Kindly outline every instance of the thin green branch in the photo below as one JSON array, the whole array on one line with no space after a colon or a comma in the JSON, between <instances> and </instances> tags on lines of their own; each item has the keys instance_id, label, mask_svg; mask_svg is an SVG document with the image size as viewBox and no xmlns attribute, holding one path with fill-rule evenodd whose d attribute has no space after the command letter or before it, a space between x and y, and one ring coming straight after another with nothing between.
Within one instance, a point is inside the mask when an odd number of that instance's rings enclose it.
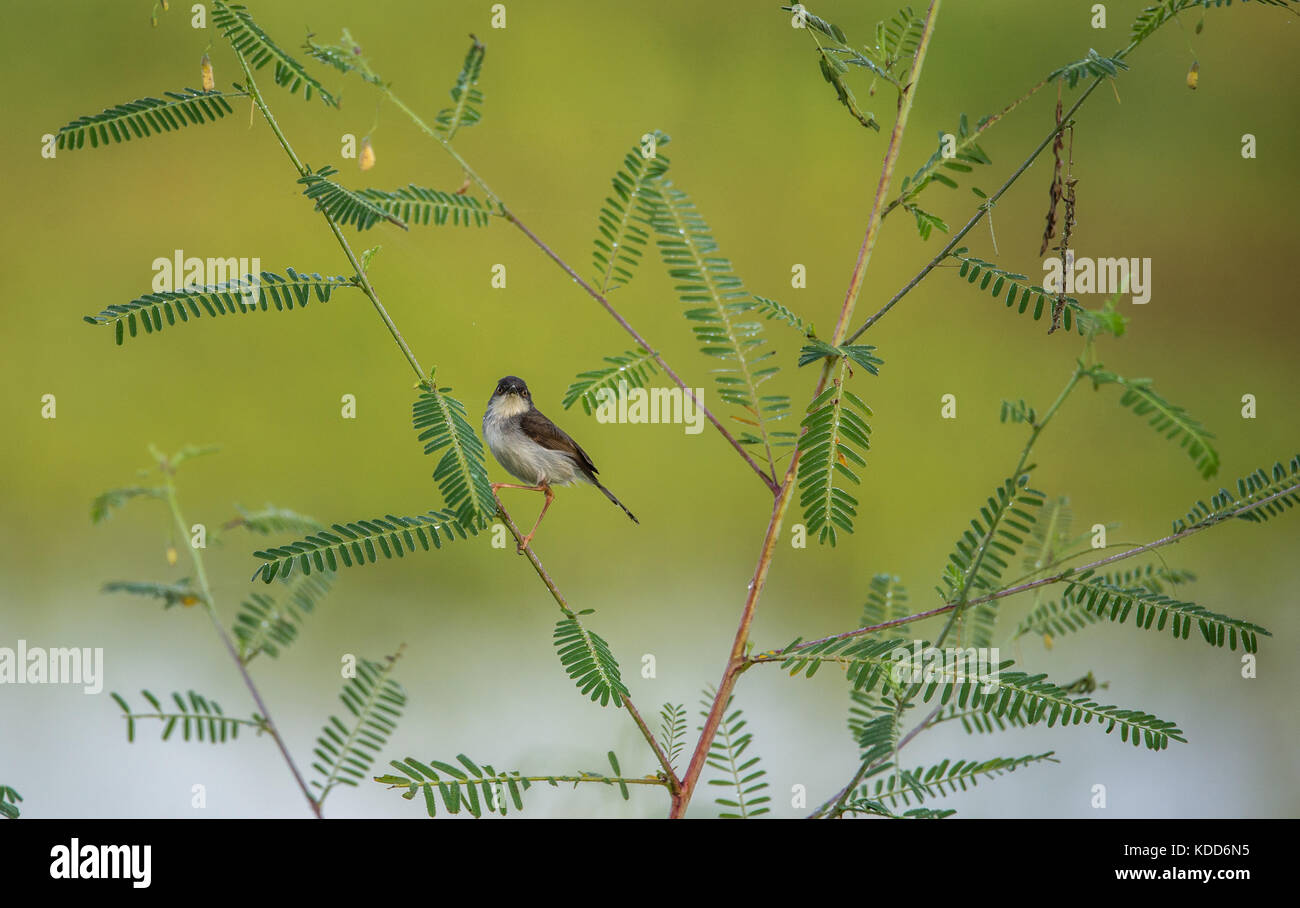
<instances>
[{"instance_id":1,"label":"thin green branch","mask_svg":"<svg viewBox=\"0 0 1300 908\"><path fill-rule=\"evenodd\" d=\"M214 600L202 556L196 547L187 545L194 566L196 577L203 595L202 604L212 622L217 634L236 666L252 696L260 715L265 721L265 729L273 738L301 791L316 818L322 818L321 805L312 795L303 777L297 767L238 651L215 612ZM189 527L182 515L176 493L173 464L165 457L158 455L160 470L163 476L165 496L181 539L189 538Z\"/></svg>"},{"instance_id":2,"label":"thin green branch","mask_svg":"<svg viewBox=\"0 0 1300 908\"><path fill-rule=\"evenodd\" d=\"M421 385L428 386L429 380L410 347L388 313L370 282L365 269L348 242L338 225L328 213L322 211L322 215L350 263L355 270L355 281L370 300L407 360L417 375ZM247 90L301 177L306 177L310 172L295 152L263 98L245 58L237 48L232 48L245 74Z\"/></svg>"},{"instance_id":3,"label":"thin green branch","mask_svg":"<svg viewBox=\"0 0 1300 908\"><path fill-rule=\"evenodd\" d=\"M1266 506L1272 502L1300 492L1300 482L1296 482L1265 497L1232 510L1218 514L1212 519L1191 525L1180 531L1078 567L1070 568L1060 573L1011 586L967 601L966 606L975 606L1064 581L1083 573L1172 544L1203 530L1208 529ZM860 636L922 620L953 611L957 607L953 604L946 604L937 608L881 623L798 643L778 651L770 651L745 659L746 665L784 661L792 654L817 645Z\"/></svg>"},{"instance_id":4,"label":"thin green branch","mask_svg":"<svg viewBox=\"0 0 1300 908\"><path fill-rule=\"evenodd\" d=\"M494 490L493 494L497 501L498 511L505 525L527 556L531 565L562 611L570 617L574 614L552 577L548 573L531 545L523 546L523 536L509 514L501 503ZM621 695L621 702L632 718L663 769L669 791L675 794L681 783L673 769L671 761L660 745L657 738L647 725L629 696Z\"/></svg>"},{"instance_id":5,"label":"thin green branch","mask_svg":"<svg viewBox=\"0 0 1300 908\"><path fill-rule=\"evenodd\" d=\"M846 339L845 343L852 343L886 314L916 286L956 248L961 239L983 219L1002 196L1023 174L1043 150L1048 147L1059 133L1070 125L1074 114L1094 90L1104 81L1105 77L1098 77L1080 96L1056 126L1018 167L996 192L983 201L976 212L961 229L954 234L946 245L876 313L870 317Z\"/></svg>"},{"instance_id":6,"label":"thin green branch","mask_svg":"<svg viewBox=\"0 0 1300 908\"><path fill-rule=\"evenodd\" d=\"M1084 375L1082 364L1078 363L1065 386L1045 413L1033 422L1030 435L1011 474L1013 482L1018 481L1023 473L1032 449L1046 427ZM987 551L987 543L993 539L998 523L992 520L988 528L955 601L948 603L953 606L949 619L933 645L940 648L960 616L964 613L971 587L978 573L978 569Z\"/></svg>"}]
</instances>

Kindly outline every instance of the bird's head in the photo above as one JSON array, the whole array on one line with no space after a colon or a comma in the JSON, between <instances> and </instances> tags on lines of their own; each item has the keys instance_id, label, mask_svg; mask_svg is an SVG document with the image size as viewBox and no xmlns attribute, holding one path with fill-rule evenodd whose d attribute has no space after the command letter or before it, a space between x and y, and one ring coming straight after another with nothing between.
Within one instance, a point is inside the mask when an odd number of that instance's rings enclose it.
<instances>
[{"instance_id":1,"label":"bird's head","mask_svg":"<svg viewBox=\"0 0 1300 908\"><path fill-rule=\"evenodd\" d=\"M526 401L531 401L531 396L525 381L515 376L506 376L500 379L493 395L495 397L508 397L516 395Z\"/></svg>"}]
</instances>

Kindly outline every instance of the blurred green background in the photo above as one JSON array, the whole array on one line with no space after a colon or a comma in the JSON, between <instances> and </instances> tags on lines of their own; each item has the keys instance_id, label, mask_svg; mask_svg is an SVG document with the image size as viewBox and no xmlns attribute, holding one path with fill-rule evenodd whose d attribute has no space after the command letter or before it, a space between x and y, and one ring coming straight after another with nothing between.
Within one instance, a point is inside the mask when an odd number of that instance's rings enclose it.
<instances>
[{"instance_id":1,"label":"blurred green background","mask_svg":"<svg viewBox=\"0 0 1300 908\"><path fill-rule=\"evenodd\" d=\"M331 522L442 506L409 421L413 375L365 298L351 292L301 312L199 321L119 347L80 317L148 292L156 256L259 256L265 270L350 271L266 125L241 100L222 122L120 146L40 157L39 138L73 119L131 99L198 84L199 58L209 46L220 87L239 74L217 32L192 30L184 2L149 27L150 1L6 5L5 112L4 316L0 645L103 646L108 676L101 696L62 686L0 687L0 782L20 790L27 816L305 816L306 807L269 739L218 746L162 742L147 723L131 746L109 692L196 690L245 716L253 706L203 613L98 592L107 579L176 579L163 554L175 540L163 505L137 501L102 526L91 527L88 504L100 490L132 483L152 444L220 443L222 454L190 463L179 478L187 518L212 525L269 501ZM508 3L507 29L490 28L490 3L254 3L253 14L280 45L295 52L309 30L330 43L347 26L400 97L430 121L447 100L472 31L486 42L483 120L455 144L518 215L585 275L598 209L625 151L648 129L670 132L673 180L692 195L750 290L776 298L828 330L842 302L892 121L890 96L853 87L886 128L877 135L855 125L818 74L811 43L773 3ZM1294 260L1300 22L1252 3L1167 25L1129 58L1132 71L1094 93L1077 118L1078 254L1152 258L1154 297L1099 354L1118 373L1145 377L1217 432L1223 470L1210 482L1107 392L1080 390L1038 446L1034 486L1072 499L1077 525L1120 522L1110 540L1148 541L1222 483L1299 451ZM635 527L591 489L562 490L536 546L562 590L619 655L634 699L654 725L661 702L686 702L694 730L700 690L720 677L771 502L715 431L688 437L678 425L607 426L558 404L572 376L633 345L604 313L518 232L498 220L487 230L348 231L356 250L383 244L371 276L422 363L455 388L476 424L497 378L525 376L541 408L579 438L642 524ZM1296 516L1262 528L1238 521L1163 552L1169 563L1201 574L1190 599L1269 626L1255 681L1240 680L1239 654L1113 624L1009 654L1065 683L1091 670L1110 687L1097 696L1177 721L1191 742L1154 755L1087 727L968 738L958 730L921 736L905 762L1059 751L1062 765L1033 767L945 803L971 816L1286 816L1300 806L1296 710ZM441 552L347 571L291 649L253 671L302 768L337 694L341 653L377 658L408 644L398 674L411 704L385 755L449 760L457 753L530 774L601 770L612 746L631 775L654 769L627 714L586 703L561 670L550 641L557 610L524 560L482 538ZM999 399L1024 397L1042 410L1058 392L1080 347L937 271L869 335L886 365L857 386L876 412L858 531L833 550L781 546L753 630L759 649L853 627L872 574L898 572L925 608L953 540L1016 460L1024 431L998 424ZM1108 29L1090 28L1091 3L949 2L943 7L900 162L900 178L930 155L938 132L998 110L1062 63L1123 46L1141 2L1108 2ZM344 100L340 112L258 80L300 156L341 168L347 186L460 185L455 163L361 81L309 65ZM769 773L774 815L791 816L790 786L804 784L814 804L844 783L855 765L842 678L790 679L774 668L749 671L737 691ZM619 309L724 413L664 271L652 252L632 285L614 296ZM997 207L993 223L967 237L973 253L1036 279L1051 160L1044 155ZM1055 90L1043 91L981 143L994 162L950 189L928 189L922 205L957 226L974 210L971 184L991 193L1052 125ZM857 321L887 300L944 241L921 241L903 212L889 218L864 286ZM532 815L662 816L667 798L648 788L625 803L604 788L534 792ZM237 536L207 553L222 615L232 618L263 541ZM331 794L327 815L420 817L423 808L373 784ZM812 7L861 43L894 4L829 2ZM802 408L815 376L792 367L798 335L769 324L784 370L775 383ZM343 133L372 136L379 163L364 177L338 156ZM518 521L532 520L537 496L505 492ZM959 419L938 418L943 393L958 395ZM358 419L339 418L342 394L357 395ZM57 420L40 419L41 395L57 395ZM1108 809L1089 808L1093 784L1108 786ZM790 289L792 264L808 266L807 289ZM508 288L489 288L494 263L508 266ZM1258 137L1258 159L1241 159L1242 134ZM1258 396L1258 419L1240 418L1244 393ZM193 784L207 786L207 810L190 808ZM1184 85L1193 58L1200 62L1199 90ZM657 677L641 678L642 655L656 657ZM1029 607L1007 602L1005 628ZM706 787L693 812L713 814Z\"/></svg>"}]
</instances>

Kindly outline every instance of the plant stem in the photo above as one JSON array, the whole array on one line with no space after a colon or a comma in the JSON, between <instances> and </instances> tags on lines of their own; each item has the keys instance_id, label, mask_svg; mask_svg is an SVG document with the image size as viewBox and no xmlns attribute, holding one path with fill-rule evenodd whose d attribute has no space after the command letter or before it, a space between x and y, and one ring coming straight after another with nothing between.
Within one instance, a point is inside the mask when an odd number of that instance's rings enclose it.
<instances>
[{"instance_id":1,"label":"plant stem","mask_svg":"<svg viewBox=\"0 0 1300 908\"><path fill-rule=\"evenodd\" d=\"M304 779L295 764L258 690L232 641L220 621L215 611L214 600L202 557L196 547L187 544L203 596L203 605L221 641L237 667L257 707L259 714L265 722L266 729L274 740L303 795L307 800L316 818L322 818L321 805L312 795ZM189 529L182 515L176 493L172 467L165 458L160 461L160 470L164 478L164 487L168 504L176 524L181 539L189 539Z\"/></svg>"},{"instance_id":2,"label":"plant stem","mask_svg":"<svg viewBox=\"0 0 1300 908\"><path fill-rule=\"evenodd\" d=\"M1071 568L1053 575L1022 583L968 600L966 606L979 605L1067 580L1074 576L1175 543L1196 533L1242 516L1281 498L1300 492L1300 481L1265 497L1202 522L1187 527L1180 531L1075 568ZM953 604L946 604L937 608L881 623L798 643L783 650L750 657L746 660L747 664L779 662L800 651L825 643L862 636L950 612L957 607Z\"/></svg>"},{"instance_id":3,"label":"plant stem","mask_svg":"<svg viewBox=\"0 0 1300 908\"><path fill-rule=\"evenodd\" d=\"M424 372L410 347L388 313L370 282L362 265L334 219L322 209L322 214L345 255L355 270L355 282L369 299L423 385L429 385L429 375ZM264 100L242 53L231 45L245 75L249 93L301 177L306 176L310 172L293 149Z\"/></svg>"},{"instance_id":4,"label":"plant stem","mask_svg":"<svg viewBox=\"0 0 1300 908\"><path fill-rule=\"evenodd\" d=\"M950 604L954 606L947 622L933 644L935 648L940 648L960 616L964 613L970 590L997 529L998 521L994 521L990 525L968 569L956 601ZM1085 373L1080 362L1075 368L1069 380L1056 399L1042 417L1032 423L1032 430L1011 476L1014 489L1023 473L1031 450L1045 428Z\"/></svg>"},{"instance_id":5,"label":"plant stem","mask_svg":"<svg viewBox=\"0 0 1300 908\"><path fill-rule=\"evenodd\" d=\"M644 721L629 696L623 695L620 699L653 752L664 772L669 791L675 794L680 786L680 782L667 755L662 749L656 737ZM561 609L568 615L573 616L574 612L568 605L566 600L532 548L530 544L523 549L535 571ZM493 490L498 508L498 512L504 523L518 543L522 544L523 536Z\"/></svg>"},{"instance_id":6,"label":"plant stem","mask_svg":"<svg viewBox=\"0 0 1300 908\"><path fill-rule=\"evenodd\" d=\"M1009 177L996 192L983 201L974 215L950 240L939 253L910 280L878 311L870 317L846 339L844 343L852 343L877 322L917 285L955 249L960 240L984 218L1001 197L1020 177L1042 151L1055 139L1056 135L1069 125L1074 114L1105 77L1098 77L1080 96L1061 120Z\"/></svg>"},{"instance_id":7,"label":"plant stem","mask_svg":"<svg viewBox=\"0 0 1300 908\"><path fill-rule=\"evenodd\" d=\"M900 96L898 112L881 170L874 201L869 214L867 227L843 306L834 331L832 343L838 345L843 342L879 232L904 133L914 101L916 88L934 28L941 0L932 0L915 54L907 82Z\"/></svg>"},{"instance_id":8,"label":"plant stem","mask_svg":"<svg viewBox=\"0 0 1300 908\"><path fill-rule=\"evenodd\" d=\"M797 453L789 468L775 501L753 578L750 582L749 589L731 651L715 696L688 767L682 778L682 787L674 796L669 816L674 819L683 817L701 773L711 745L739 674L747 667L745 657L749 633L758 600L767 577L776 542L780 535L785 513L793 494Z\"/></svg>"},{"instance_id":9,"label":"plant stem","mask_svg":"<svg viewBox=\"0 0 1300 908\"><path fill-rule=\"evenodd\" d=\"M749 665L745 657L750 629L759 598L764 588L773 555L794 490L800 453L796 448L776 498L729 657L689 765L682 779L682 789L674 796L670 817L679 818L684 816L737 679ZM898 113L881 168L881 172L867 226L831 343L839 344L851 317L876 240L892 177L901 148L903 132L914 101L916 88L935 24L941 0L932 0L905 86L901 91ZM828 359L822 369L813 400L824 390L832 364Z\"/></svg>"}]
</instances>

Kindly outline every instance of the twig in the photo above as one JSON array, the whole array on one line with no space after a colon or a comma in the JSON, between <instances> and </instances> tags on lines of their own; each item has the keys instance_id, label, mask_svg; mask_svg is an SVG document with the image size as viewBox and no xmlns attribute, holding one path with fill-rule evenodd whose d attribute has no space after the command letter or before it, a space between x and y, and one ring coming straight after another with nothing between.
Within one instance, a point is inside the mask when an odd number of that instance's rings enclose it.
<instances>
[{"instance_id":1,"label":"twig","mask_svg":"<svg viewBox=\"0 0 1300 908\"><path fill-rule=\"evenodd\" d=\"M362 265L334 219L323 208L321 213L356 273L355 282L369 299L423 385L429 385L429 376L423 370L410 347L388 313L370 282ZM310 172L295 152L265 102L242 53L231 45L244 72L249 93L301 177L305 177Z\"/></svg>"},{"instance_id":2,"label":"twig","mask_svg":"<svg viewBox=\"0 0 1300 908\"><path fill-rule=\"evenodd\" d=\"M214 600L203 561L198 549L191 545L188 547L202 594L203 605L221 641L237 667L253 699L267 731L271 735L316 818L323 818L320 803L312 794L288 750L250 674L215 611ZM176 495L172 468L165 458L160 461L160 470L164 478L164 487L168 504L181 537L188 537L189 529L182 515Z\"/></svg>"},{"instance_id":3,"label":"twig","mask_svg":"<svg viewBox=\"0 0 1300 908\"><path fill-rule=\"evenodd\" d=\"M852 343L877 322L944 260L966 234L986 215L1005 192L1014 184L1037 157L1069 122L1073 115L1105 77L1098 77L1080 96L1061 121L1020 165L1000 188L982 203L970 220L956 233L939 253L916 274L902 289L846 339L844 343Z\"/></svg>"},{"instance_id":4,"label":"twig","mask_svg":"<svg viewBox=\"0 0 1300 908\"><path fill-rule=\"evenodd\" d=\"M1100 559L1079 567L1071 568L1053 575L1026 582L969 600L964 605L968 607L986 603L1067 580L1077 575L1175 543L1195 533L1215 526L1246 514L1283 497L1300 492L1300 481L1259 500L1185 528L1178 532ZM937 608L877 624L798 643L781 650L750 657L745 661L749 664L779 662L805 649L839 640L848 639L911 623L952 611L958 606L950 602Z\"/></svg>"},{"instance_id":5,"label":"twig","mask_svg":"<svg viewBox=\"0 0 1300 908\"><path fill-rule=\"evenodd\" d=\"M629 696L621 695L621 700L663 769L669 791L675 794L680 786L680 782L666 753L662 750L656 737L646 724ZM571 615L572 610L553 579L546 570L530 544L522 547L535 571L562 610ZM498 512L506 526L519 544L523 544L523 536L493 490L493 495L498 507Z\"/></svg>"}]
</instances>

